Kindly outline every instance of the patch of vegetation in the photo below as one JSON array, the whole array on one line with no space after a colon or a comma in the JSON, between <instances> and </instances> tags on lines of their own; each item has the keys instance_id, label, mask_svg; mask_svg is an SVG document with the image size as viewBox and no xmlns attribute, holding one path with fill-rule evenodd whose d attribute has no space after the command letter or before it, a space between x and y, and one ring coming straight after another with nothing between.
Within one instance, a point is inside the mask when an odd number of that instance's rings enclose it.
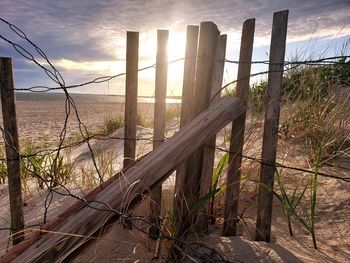
<instances>
[{"instance_id":1,"label":"patch of vegetation","mask_svg":"<svg viewBox=\"0 0 350 263\"><path fill-rule=\"evenodd\" d=\"M39 188L43 189L45 184L49 184L52 188L60 184L65 184L69 179L71 175L72 171L72 164L61 155L57 155L57 153L52 153L50 152L46 143L42 147L34 145L32 141L27 141L22 145L21 149L21 175L23 179L23 188L26 192L29 188L27 184L27 180L36 179Z\"/></svg>"},{"instance_id":2,"label":"patch of vegetation","mask_svg":"<svg viewBox=\"0 0 350 263\"><path fill-rule=\"evenodd\" d=\"M291 195L287 191L284 184L282 179L281 172L276 170L275 175L276 181L279 189L279 193L276 191L271 190L268 186L264 185L262 186L273 192L282 206L285 215L287 220L289 231L291 236L293 236L292 225L291 219L294 218L298 222L311 234L314 248L317 249L316 233L315 229L316 211L317 196L318 182L318 174L321 163L321 155L322 149L320 148L316 157L313 163L313 169L314 173L312 174L309 187L306 184L302 191L299 191L298 187L295 187ZM309 188L310 190L310 200L308 200L309 205L302 206L302 200L306 198L305 192Z\"/></svg>"},{"instance_id":3,"label":"patch of vegetation","mask_svg":"<svg viewBox=\"0 0 350 263\"><path fill-rule=\"evenodd\" d=\"M153 118L149 117L145 116L147 115L141 115L139 112L137 115L137 125L147 128L153 128Z\"/></svg>"},{"instance_id":4,"label":"patch of vegetation","mask_svg":"<svg viewBox=\"0 0 350 263\"><path fill-rule=\"evenodd\" d=\"M252 85L250 88L248 96L248 104L250 108L251 109L256 112L262 112L264 108L266 94L267 88L267 82L266 80L262 80Z\"/></svg>"},{"instance_id":5,"label":"patch of vegetation","mask_svg":"<svg viewBox=\"0 0 350 263\"><path fill-rule=\"evenodd\" d=\"M54 155L48 154L47 156L46 154L45 164L44 177L49 183L51 187L55 187L59 185L60 184L66 184L69 180L71 176L72 172L72 165L70 161L66 160L65 159L62 155Z\"/></svg>"},{"instance_id":6,"label":"patch of vegetation","mask_svg":"<svg viewBox=\"0 0 350 263\"><path fill-rule=\"evenodd\" d=\"M227 87L223 90L222 95L223 96L230 96L235 97L236 95L236 87L233 88Z\"/></svg>"},{"instance_id":7,"label":"patch of vegetation","mask_svg":"<svg viewBox=\"0 0 350 263\"><path fill-rule=\"evenodd\" d=\"M283 76L282 89L282 117L280 123L280 135L282 135L287 139L293 138L304 143L311 158L314 160L317 150L322 146L323 151L321 160L327 156L336 154L340 148L349 138L349 121L350 105L349 101L350 95L350 59L341 58L338 62L331 65L323 65L319 66L307 65L297 67L290 70ZM250 109L256 112L262 112L264 108L266 92L268 83L265 79L252 85L249 92L249 103Z\"/></svg>"},{"instance_id":8,"label":"patch of vegetation","mask_svg":"<svg viewBox=\"0 0 350 263\"><path fill-rule=\"evenodd\" d=\"M333 91L342 87L350 87L350 60L346 61L344 57L333 65L313 66L301 66L287 72L283 79L282 94L284 98L292 101L305 100L311 100L317 102L321 100Z\"/></svg>"},{"instance_id":9,"label":"patch of vegetation","mask_svg":"<svg viewBox=\"0 0 350 263\"><path fill-rule=\"evenodd\" d=\"M171 120L175 119L179 119L181 116L181 104L168 104L166 105L165 118L165 122L169 122Z\"/></svg>"},{"instance_id":10,"label":"patch of vegetation","mask_svg":"<svg viewBox=\"0 0 350 263\"><path fill-rule=\"evenodd\" d=\"M39 153L39 148L34 145L32 141L28 141L24 143L24 145L20 148L22 148L21 155L22 156L21 161L21 175L25 184L26 179L30 177L36 178L40 189L43 189L44 180L43 176L45 175L43 172L43 166L46 156Z\"/></svg>"},{"instance_id":11,"label":"patch of vegetation","mask_svg":"<svg viewBox=\"0 0 350 263\"><path fill-rule=\"evenodd\" d=\"M114 162L116 158L117 157L112 154L114 153L103 151L98 151L95 156L96 158L97 166L99 170L101 178L104 181L112 176L115 171L114 172L113 162Z\"/></svg>"},{"instance_id":12,"label":"patch of vegetation","mask_svg":"<svg viewBox=\"0 0 350 263\"><path fill-rule=\"evenodd\" d=\"M323 65L319 66L307 65L302 65L298 67L295 67L287 71L285 75L283 76L281 93L283 102L295 102L309 100L316 102L320 101L325 97L330 94L330 91L334 91L346 87L350 87L350 59L342 58L338 61L331 65ZM267 80L260 80L260 81L252 85L249 92L249 98L250 106L259 111L263 110L264 106L263 104L267 89L268 84Z\"/></svg>"},{"instance_id":13,"label":"patch of vegetation","mask_svg":"<svg viewBox=\"0 0 350 263\"><path fill-rule=\"evenodd\" d=\"M117 130L125 126L125 122L124 118L120 116L118 117L113 116L109 116L105 118L104 123L103 134L108 135Z\"/></svg>"},{"instance_id":14,"label":"patch of vegetation","mask_svg":"<svg viewBox=\"0 0 350 263\"><path fill-rule=\"evenodd\" d=\"M284 105L280 133L287 138L293 138L304 142L307 147L308 153L313 161L319 149L322 149L321 159L326 158L337 153L344 142L349 139L349 121L350 105L349 101L350 95L350 61L340 60L339 64L315 67L310 66L290 72L285 78L283 87Z\"/></svg>"}]
</instances>

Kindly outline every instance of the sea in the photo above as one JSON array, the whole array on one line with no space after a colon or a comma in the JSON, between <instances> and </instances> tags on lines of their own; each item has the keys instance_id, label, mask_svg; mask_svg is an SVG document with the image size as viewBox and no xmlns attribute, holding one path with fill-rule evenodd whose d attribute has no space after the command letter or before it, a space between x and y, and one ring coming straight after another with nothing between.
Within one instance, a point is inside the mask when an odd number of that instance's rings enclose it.
<instances>
[{"instance_id":1,"label":"sea","mask_svg":"<svg viewBox=\"0 0 350 263\"><path fill-rule=\"evenodd\" d=\"M44 92L16 92L16 100L19 101L62 101L66 99L66 95L64 93ZM81 101L102 102L121 103L125 102L125 95L110 95L92 94L70 93L69 94L74 101ZM150 96L138 96L138 103L155 103L155 98ZM181 104L181 97L177 96L171 96L166 98L166 103L171 104Z\"/></svg>"}]
</instances>

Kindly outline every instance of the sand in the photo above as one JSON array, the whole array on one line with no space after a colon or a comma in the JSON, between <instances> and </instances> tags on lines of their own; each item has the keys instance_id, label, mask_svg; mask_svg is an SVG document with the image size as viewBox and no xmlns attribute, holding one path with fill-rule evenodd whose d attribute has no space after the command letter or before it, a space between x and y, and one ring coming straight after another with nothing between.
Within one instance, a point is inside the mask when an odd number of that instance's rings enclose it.
<instances>
[{"instance_id":1,"label":"sand","mask_svg":"<svg viewBox=\"0 0 350 263\"><path fill-rule=\"evenodd\" d=\"M238 237L222 237L222 203L225 197L221 197L216 207L217 223L211 226L208 235L191 236L190 240L215 249L227 260L234 262L334 262L350 262L350 228L348 223L350 218L350 187L349 183L324 177L320 177L318 181L318 196L316 223L316 234L318 249L314 250L311 236L298 221L292 220L294 236L290 236L285 216L279 202L275 198L273 209L273 219L271 235L271 243L259 242L254 242L257 196L253 186L245 185L242 189L239 211L243 214L238 229ZM72 262L151 262L156 244L138 231L124 229L117 223L110 226L106 234L102 236L100 240L92 242L77 255L72 258ZM333 165L345 167L344 169L327 167L321 168L323 172L345 177L349 175L349 158L338 158L332 161ZM290 173L285 178L287 187L291 187L301 180L309 181L310 176ZM135 212L135 215L147 216L148 200L145 200ZM163 207L168 207L173 193L166 188L163 192ZM198 246L193 247L203 255L210 253L205 248ZM166 258L164 254L160 253L159 257L152 262L164 262ZM147 231L147 227L143 227L144 231Z\"/></svg>"},{"instance_id":2,"label":"sand","mask_svg":"<svg viewBox=\"0 0 350 263\"><path fill-rule=\"evenodd\" d=\"M76 113L73 105L66 109L65 104L65 96L62 94L25 94L21 93L16 96L17 121L20 141L24 143L26 141L33 141L37 143L42 143L46 141L50 143L58 143L60 134L64 126L66 116L66 112L70 111L67 126L67 130L66 141L70 141L77 138L79 130ZM124 116L124 97L115 97L74 94L71 95L78 111L78 115L80 119L87 127L90 132L98 131L104 128L105 120L110 117ZM142 116L153 117L153 104L147 103L139 103L138 107L138 111ZM2 113L0 113L1 124L2 126Z\"/></svg>"},{"instance_id":3,"label":"sand","mask_svg":"<svg viewBox=\"0 0 350 263\"><path fill-rule=\"evenodd\" d=\"M216 206L217 223L211 227L208 235L191 236L191 240L214 248L227 260L235 262L350 262L350 183L325 177L319 177L316 224L317 250L313 249L311 236L296 219L292 221L294 236L289 236L288 228L282 208L278 201L274 199L273 214L272 237L271 243L254 242L257 196L256 185L248 182L243 184L239 211L243 213L239 226L239 235L235 237L222 237L222 205L224 195L218 199ZM117 223L110 226L104 235L99 235L99 240L91 242L68 261L77 262L151 262L157 242L149 240L146 235L134 229L129 231ZM31 140L37 143L47 140L52 144L56 143L61 130L65 114L63 101L50 99L38 101L30 100L17 100L18 127L21 141ZM115 113L122 114L124 104L102 101L93 101L81 98L75 101L81 118L90 130L103 126L105 117ZM34 181L28 184L31 189L25 196L26 207L24 207L26 226L35 225L43 221L44 204L49 192L45 189L38 189ZM285 164L299 167L308 168L309 160L294 143L281 139L279 146L279 161ZM113 170L118 170L122 164L123 141L118 139L91 141L93 150L106 152L113 163ZM6 251L9 222L10 218L9 212L7 184L0 184L0 254ZM322 172L348 177L350 166L349 153L345 151L343 156L334 159L322 167ZM251 156L259 156L261 145L261 125L249 118L248 124L254 128L252 132L247 134L250 143L245 145L245 153ZM64 153L66 157L70 158L77 170L91 166L90 154L86 145L82 145ZM73 198L53 194L51 204L47 214L48 222L75 201ZM311 180L309 174L290 171L285 173L283 177L287 188L291 189L296 185L303 185ZM94 186L81 186L82 174L66 184L74 195L82 196ZM174 183L174 176L165 183L163 194L163 214L171 207L172 187ZM67 137L70 141L75 138L78 128L75 118L70 118ZM252 174L253 180L259 164L246 161L242 172ZM134 211L134 215L147 216L149 203L146 198L141 205ZM151 150L151 141L138 142L138 154L142 155ZM139 127L137 136L151 138L152 129ZM152 106L144 103L140 108L141 112L152 115ZM164 261L165 245L163 241L159 257L156 261ZM218 139L219 147L225 144L225 132L222 132ZM112 136L118 138L123 137L123 129L115 132ZM177 121L172 121L167 127L176 127ZM203 248L198 247L197 250L207 253ZM146 226L141 225L142 229L147 230ZM167 136L171 136L171 130Z\"/></svg>"}]
</instances>

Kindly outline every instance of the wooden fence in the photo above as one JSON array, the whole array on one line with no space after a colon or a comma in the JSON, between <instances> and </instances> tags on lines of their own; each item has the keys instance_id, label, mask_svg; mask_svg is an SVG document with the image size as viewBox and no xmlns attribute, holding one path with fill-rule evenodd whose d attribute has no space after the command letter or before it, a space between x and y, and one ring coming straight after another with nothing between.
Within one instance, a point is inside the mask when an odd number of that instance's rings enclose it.
<instances>
[{"instance_id":1,"label":"wooden fence","mask_svg":"<svg viewBox=\"0 0 350 263\"><path fill-rule=\"evenodd\" d=\"M204 233L208 231L208 219L209 206L206 204L194 213L189 213L194 204L210 192L214 161L214 149L217 132L232 122L229 164L227 179L223 235L235 235L238 221L240 177L246 113L254 35L255 19L248 19L243 25L236 91L237 98L231 97L218 97L222 84L226 45L226 35L221 35L216 25L211 22L203 22L199 26L188 26L183 85L182 109L180 124L180 131L171 138L164 142L165 106L168 61L166 53L168 31L158 30L155 88L154 135L153 151L139 161L135 161L137 108L138 56L139 38L137 32L127 32L126 89L125 120L124 171L115 175L101 187L89 194L86 200L96 200L94 207L98 209L105 208L105 202L118 211L125 211L125 203L130 209L140 201L141 195L148 194L152 199L149 216L154 225L150 230L150 236L155 238L159 234L157 226L161 203L161 183L175 170L177 171L174 202L174 211L178 219L177 237L181 235L194 223L197 230ZM286 38L288 10L274 13L271 43L267 97L262 158L265 162L261 166L261 183L257 215L256 240L270 241L272 205L272 192L266 188L273 189L274 165L276 152L280 94ZM46 234L35 236L10 250L0 261L26 262L30 259L37 262L47 260L52 261L66 256L85 242L80 237ZM79 201L64 213L64 220L60 217L54 222L43 228L63 233L69 233L85 236L92 235L101 228L111 212L92 209ZM19 164L17 131L10 128L9 120L15 122L13 113L15 104L14 99L8 99L6 95L14 96L13 84L4 84L10 79L7 59L1 59L1 93L2 97L5 135L9 133L14 140L6 140L6 151L9 168L14 162ZM18 170L8 170L9 182L15 180L17 183L9 183L10 193L14 191L21 192L18 184ZM14 219L21 214L21 200L15 199L17 206L11 207L11 214ZM24 225L20 218L10 226L20 231ZM129 192L130 200L124 200L123 194L130 186L130 181L133 185ZM9 149L18 149L15 157ZM4 107L7 103L13 105Z\"/></svg>"}]
</instances>

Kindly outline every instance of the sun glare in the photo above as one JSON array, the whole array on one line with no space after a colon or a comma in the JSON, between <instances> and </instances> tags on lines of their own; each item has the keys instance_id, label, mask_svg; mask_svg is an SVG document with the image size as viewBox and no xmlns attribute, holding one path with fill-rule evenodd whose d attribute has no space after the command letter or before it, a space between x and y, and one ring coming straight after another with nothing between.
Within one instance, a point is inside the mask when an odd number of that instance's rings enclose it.
<instances>
[{"instance_id":1,"label":"sun glare","mask_svg":"<svg viewBox=\"0 0 350 263\"><path fill-rule=\"evenodd\" d=\"M155 31L150 33L147 33L140 37L139 52L139 69L156 63L157 39ZM185 32L173 32L169 29L168 50L168 61L171 62L179 59L184 58L185 54L186 38ZM173 63L169 63L168 70L168 80L167 95L181 95L183 68L184 61L182 60ZM143 83L142 85L140 84L140 89L144 89L141 93L145 92L148 94L154 94L154 86L155 70L146 70L139 73L139 83ZM146 85L152 83L152 85Z\"/></svg>"},{"instance_id":2,"label":"sun glare","mask_svg":"<svg viewBox=\"0 0 350 263\"><path fill-rule=\"evenodd\" d=\"M168 95L173 95L177 96L181 95L182 91L182 85L184 65L184 61L181 60L176 62L172 63L168 66ZM175 33L170 33L169 37L168 48L168 58L169 62L179 59L184 58L185 54L186 38L185 32L173 32Z\"/></svg>"},{"instance_id":3,"label":"sun glare","mask_svg":"<svg viewBox=\"0 0 350 263\"><path fill-rule=\"evenodd\" d=\"M170 61L184 57L185 53L186 37L184 32L173 32L169 31L168 48L168 57L169 61ZM156 53L157 43L156 34L152 33L148 33L144 36L140 38L139 49L139 53L140 61L145 60L155 61L156 57Z\"/></svg>"},{"instance_id":4,"label":"sun glare","mask_svg":"<svg viewBox=\"0 0 350 263\"><path fill-rule=\"evenodd\" d=\"M170 62L168 66L168 79L167 94L173 96L181 96L184 60L180 60L185 56L186 36L185 32L173 32L169 29L168 50L168 61ZM93 61L77 61L66 59L61 59L54 62L58 67L68 73L76 74L78 72L84 75L89 74L89 75L93 74L97 76L109 76L125 72L125 60ZM139 51L139 69L152 65L156 62L157 44L157 37L155 31L148 33L140 34ZM139 94L151 96L155 94L154 93L155 69L148 69L139 72ZM112 81L112 90L116 88ZM123 85L119 82L118 87ZM179 60L176 62L172 61Z\"/></svg>"},{"instance_id":5,"label":"sun glare","mask_svg":"<svg viewBox=\"0 0 350 263\"><path fill-rule=\"evenodd\" d=\"M175 60L181 58L182 58L185 56L186 36L184 32L177 32L171 33L170 31L168 46L168 57L169 61Z\"/></svg>"}]
</instances>

